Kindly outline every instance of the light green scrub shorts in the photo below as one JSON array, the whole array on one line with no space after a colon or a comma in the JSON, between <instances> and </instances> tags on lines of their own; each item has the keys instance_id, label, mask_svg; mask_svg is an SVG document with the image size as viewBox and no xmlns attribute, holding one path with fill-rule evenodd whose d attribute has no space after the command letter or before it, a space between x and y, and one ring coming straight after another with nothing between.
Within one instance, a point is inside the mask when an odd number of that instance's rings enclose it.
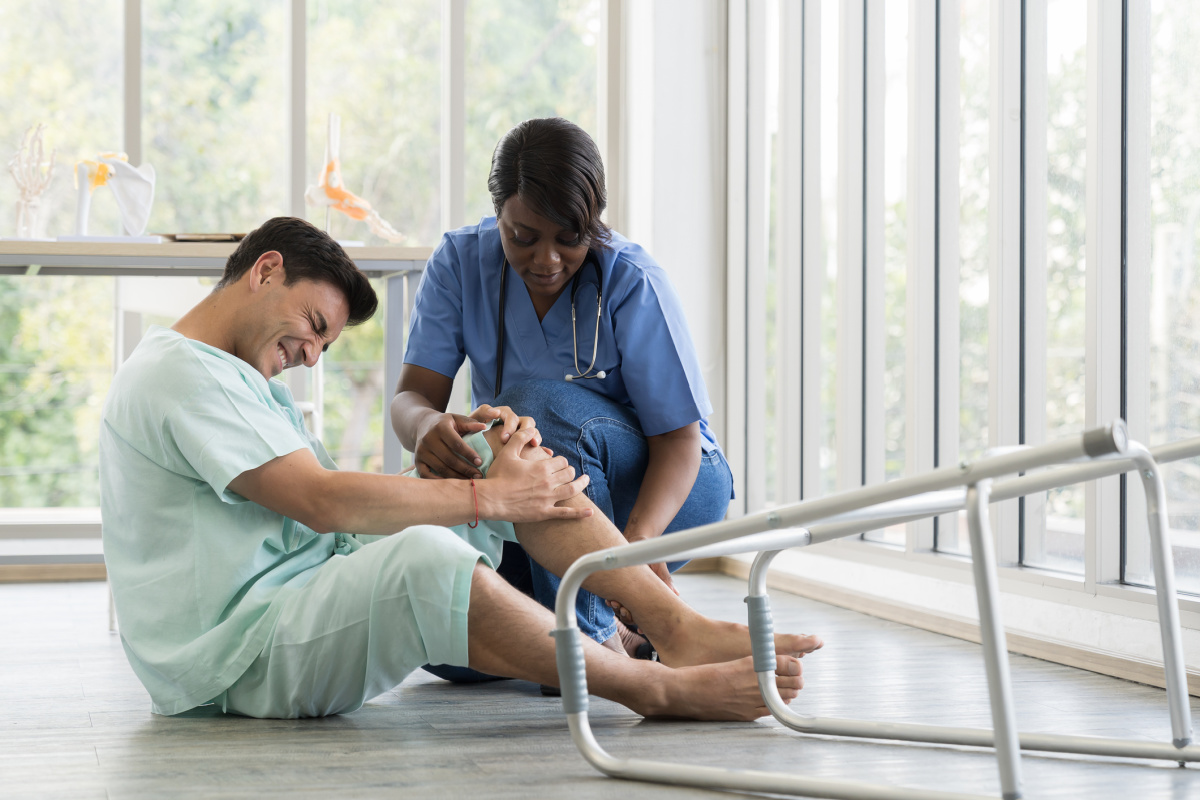
<instances>
[{"instance_id":1,"label":"light green scrub shorts","mask_svg":"<svg viewBox=\"0 0 1200 800\"><path fill-rule=\"evenodd\" d=\"M468 666L468 613L472 572L481 557L494 568L499 562L504 540L517 541L511 523L482 522L474 529L420 525L377 540L347 555L336 555L309 573L311 577L302 585L290 584L276 600L283 608L262 652L246 671L215 703L229 712L260 718L314 717L355 711L367 700L395 687L410 673L427 663ZM465 439L484 461L480 471L486 475L493 459L490 448L480 432Z\"/></svg>"}]
</instances>

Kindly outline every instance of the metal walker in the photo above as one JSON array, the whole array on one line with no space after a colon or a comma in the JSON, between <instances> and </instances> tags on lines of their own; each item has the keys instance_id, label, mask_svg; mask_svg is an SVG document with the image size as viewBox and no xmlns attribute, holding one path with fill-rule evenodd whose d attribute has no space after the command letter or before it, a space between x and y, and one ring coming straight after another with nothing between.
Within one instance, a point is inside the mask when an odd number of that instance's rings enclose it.
<instances>
[{"instance_id":1,"label":"metal walker","mask_svg":"<svg viewBox=\"0 0 1200 800\"><path fill-rule=\"evenodd\" d=\"M757 552L749 577L748 613L755 668L766 705L781 724L804 733L995 748L1003 800L1021 798L1021 750L1191 762L1200 761L1200 746L1193 745L1173 564L1168 540L1165 490L1157 464L1200 455L1200 437L1150 450L1128 439L1125 423L1118 419L1109 426L1053 443L989 453L977 461L717 523L634 544L593 552L578 559L564 574L556 602L556 656L564 706L573 740L587 761L608 776L705 788L834 798L906 800L946 800L980 796L884 786L860 781L821 779L798 775L614 757L599 746L589 726L585 662L574 610L576 596L586 578L596 571L661 562ZM768 567L781 550L825 542L881 527L966 510L993 729L811 717L796 713L783 702L774 681L775 659L772 621L766 584ZM1065 734L1019 734L1015 722L1004 629L1000 619L998 578L987 504L1136 470L1144 487L1173 742L1161 743Z\"/></svg>"}]
</instances>

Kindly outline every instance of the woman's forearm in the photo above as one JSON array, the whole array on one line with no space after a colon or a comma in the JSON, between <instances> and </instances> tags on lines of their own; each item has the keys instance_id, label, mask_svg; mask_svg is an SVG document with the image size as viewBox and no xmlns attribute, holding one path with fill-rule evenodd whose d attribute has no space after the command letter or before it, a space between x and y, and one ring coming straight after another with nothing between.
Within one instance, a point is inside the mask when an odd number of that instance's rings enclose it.
<instances>
[{"instance_id":1,"label":"woman's forearm","mask_svg":"<svg viewBox=\"0 0 1200 800\"><path fill-rule=\"evenodd\" d=\"M433 371L410 364L404 364L395 394L389 408L392 426L404 447L411 452L415 452L419 440L434 418L439 417L446 410L453 384L452 379Z\"/></svg>"},{"instance_id":2,"label":"woman's forearm","mask_svg":"<svg viewBox=\"0 0 1200 800\"><path fill-rule=\"evenodd\" d=\"M393 428L404 447L411 452L415 450L421 435L431 420L441 416L442 412L437 409L420 393L413 391L403 391L394 396L390 406L390 414Z\"/></svg>"},{"instance_id":3,"label":"woman's forearm","mask_svg":"<svg viewBox=\"0 0 1200 800\"><path fill-rule=\"evenodd\" d=\"M699 471L702 452L700 431L698 421L675 431L647 437L649 454L643 482L625 529L626 538L632 541L655 537L663 533L685 502L694 484Z\"/></svg>"}]
</instances>

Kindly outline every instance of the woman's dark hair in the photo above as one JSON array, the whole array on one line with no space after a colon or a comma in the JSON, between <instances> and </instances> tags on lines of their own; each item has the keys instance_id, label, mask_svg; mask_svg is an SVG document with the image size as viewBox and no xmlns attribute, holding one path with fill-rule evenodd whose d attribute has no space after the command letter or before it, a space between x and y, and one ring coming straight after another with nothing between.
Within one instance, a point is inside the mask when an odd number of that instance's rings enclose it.
<instances>
[{"instance_id":1,"label":"woman's dark hair","mask_svg":"<svg viewBox=\"0 0 1200 800\"><path fill-rule=\"evenodd\" d=\"M302 219L291 217L274 217L247 235L228 259L221 279L215 287L220 289L237 281L248 271L262 254L271 251L278 251L283 257L285 275L284 286L290 286L300 280L325 282L339 289L346 298L349 308L348 326L359 325L372 317L378 306L377 296L367 277L349 257L341 246L326 233Z\"/></svg>"},{"instance_id":2,"label":"woman's dark hair","mask_svg":"<svg viewBox=\"0 0 1200 800\"><path fill-rule=\"evenodd\" d=\"M590 247L607 247L612 231L599 219L607 204L603 162L592 137L576 125L562 118L528 119L513 128L499 141L494 151L488 184L497 216L509 198L516 194L535 213L570 231L577 232Z\"/></svg>"}]
</instances>

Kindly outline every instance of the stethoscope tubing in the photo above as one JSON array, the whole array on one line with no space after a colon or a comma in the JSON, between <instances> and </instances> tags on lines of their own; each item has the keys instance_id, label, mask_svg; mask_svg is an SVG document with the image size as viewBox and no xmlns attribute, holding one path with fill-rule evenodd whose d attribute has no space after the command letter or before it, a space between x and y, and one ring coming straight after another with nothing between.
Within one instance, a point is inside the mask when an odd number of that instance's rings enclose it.
<instances>
[{"instance_id":1,"label":"stethoscope tubing","mask_svg":"<svg viewBox=\"0 0 1200 800\"><path fill-rule=\"evenodd\" d=\"M602 271L594 256L589 252L584 264L572 279L571 298L572 333L573 339L573 365L576 375L567 374L563 377L569 381L584 379L603 379L607 374L602 370L592 374L598 351L599 325L602 312L603 286ZM579 369L576 317L576 297L580 284L580 274L589 263L594 267L597 279L596 321L591 361L585 370ZM502 386L502 379L505 348L505 317L508 262L504 256L501 267L497 330L496 373L493 384L495 396L499 396Z\"/></svg>"}]
</instances>

